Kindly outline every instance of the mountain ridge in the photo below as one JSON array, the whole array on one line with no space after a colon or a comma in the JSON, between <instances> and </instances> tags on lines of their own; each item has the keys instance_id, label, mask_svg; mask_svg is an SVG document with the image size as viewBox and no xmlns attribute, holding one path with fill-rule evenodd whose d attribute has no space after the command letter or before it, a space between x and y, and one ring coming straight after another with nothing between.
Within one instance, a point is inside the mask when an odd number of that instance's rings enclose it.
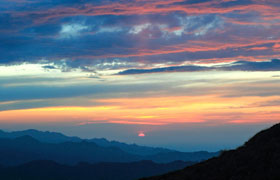
<instances>
[{"instance_id":1,"label":"mountain ridge","mask_svg":"<svg viewBox=\"0 0 280 180\"><path fill-rule=\"evenodd\" d=\"M55 132L45 131L41 131L34 129L26 129L28 130L18 131L8 132L1 130L0 131L0 137L13 138L19 137L21 136L28 135L42 142L51 143L55 143L70 142L68 141L75 142L80 142L85 140L87 141L96 143L98 145L105 147L115 146L129 153L132 153L138 155L151 155L163 152L168 152L177 151L175 150L171 150L166 148L154 147L142 146L135 144L129 144L112 140L114 141L110 141L105 138L99 138L83 139L76 136L67 136L61 133Z\"/></svg>"},{"instance_id":2,"label":"mountain ridge","mask_svg":"<svg viewBox=\"0 0 280 180\"><path fill-rule=\"evenodd\" d=\"M120 150L128 154L132 157L133 156L132 160L152 160L159 163L166 163L178 160L199 162L200 161L208 159L219 154L219 152L209 152L205 151L189 152L183 152L161 148L157 148L145 146L141 146L134 144L128 144L115 141L109 141L104 138L96 139L98 138L88 139L82 139L78 137L72 136L74 137L68 137L61 133L45 131L45 132L40 131L32 129L27 130L11 132L0 131L0 138L13 139L18 138L24 136L28 136L33 138L40 142L47 144L61 144L66 143L65 145L69 144L70 142L78 144L83 142L84 143L88 142L96 145L102 148L107 149L118 148L115 150L119 151Z\"/></svg>"},{"instance_id":3,"label":"mountain ridge","mask_svg":"<svg viewBox=\"0 0 280 180\"><path fill-rule=\"evenodd\" d=\"M130 154L123 151L116 147L101 147L92 142L83 141L81 142L67 142L55 144L56 143L44 143L37 140L30 136L23 136L14 139L0 138L0 164L5 165L16 165L28 162L34 160L52 160L64 164L75 164L81 161L87 161L91 163L104 162L128 162L141 160L141 157L136 155Z\"/></svg>"},{"instance_id":4,"label":"mountain ridge","mask_svg":"<svg viewBox=\"0 0 280 180\"><path fill-rule=\"evenodd\" d=\"M258 133L247 141L244 145L234 150L224 151L220 156L212 158L192 166L187 167L183 169L159 176L152 177L148 178L143 178L142 180L212 180L223 180L227 179L232 180L276 180L280 179L280 123L273 126Z\"/></svg>"},{"instance_id":5,"label":"mountain ridge","mask_svg":"<svg viewBox=\"0 0 280 180\"><path fill-rule=\"evenodd\" d=\"M167 163L178 160L192 162L197 162L207 159L218 154L203 152L190 153L186 152L175 152L159 153L154 155L144 156L133 154L126 152L119 148L114 146L106 147L100 146L93 142L87 141L75 142L49 143L41 142L30 136L26 135L12 139L10 138L0 138L0 164L12 166L21 164L26 163L30 161L37 160L51 160L63 164L68 164L72 165L82 161L86 161L90 163L107 162L129 162L145 160L151 160L158 163Z\"/></svg>"}]
</instances>

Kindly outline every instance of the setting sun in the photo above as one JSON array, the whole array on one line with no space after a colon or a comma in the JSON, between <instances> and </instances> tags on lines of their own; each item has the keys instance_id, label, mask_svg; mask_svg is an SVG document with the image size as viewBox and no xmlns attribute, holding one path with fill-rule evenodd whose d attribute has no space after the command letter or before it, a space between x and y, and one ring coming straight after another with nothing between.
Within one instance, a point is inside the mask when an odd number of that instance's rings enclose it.
<instances>
[{"instance_id":1,"label":"setting sun","mask_svg":"<svg viewBox=\"0 0 280 180\"><path fill-rule=\"evenodd\" d=\"M145 137L145 133L143 132L139 132L138 135L140 137Z\"/></svg>"}]
</instances>

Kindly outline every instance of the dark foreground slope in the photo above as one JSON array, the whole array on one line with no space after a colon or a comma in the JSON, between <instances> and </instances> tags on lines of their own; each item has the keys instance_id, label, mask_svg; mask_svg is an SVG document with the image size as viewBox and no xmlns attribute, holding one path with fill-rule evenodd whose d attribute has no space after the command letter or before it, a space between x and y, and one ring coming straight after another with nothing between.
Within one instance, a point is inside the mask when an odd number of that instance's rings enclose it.
<instances>
[{"instance_id":1,"label":"dark foreground slope","mask_svg":"<svg viewBox=\"0 0 280 180\"><path fill-rule=\"evenodd\" d=\"M144 180L279 180L280 178L280 123L270 128L259 133L252 138L241 147L235 150L227 151L222 153L219 157L210 159L201 163L188 167L182 170L177 171L164 175L156 177L147 178Z\"/></svg>"},{"instance_id":2,"label":"dark foreground slope","mask_svg":"<svg viewBox=\"0 0 280 180\"><path fill-rule=\"evenodd\" d=\"M52 161L35 161L15 167L0 167L0 179L7 180L131 180L136 179L147 176L151 176L168 172L183 168L184 167L192 163L188 163L180 161L175 162L166 164L157 164L150 161L144 161L128 163L103 163L95 164L81 163L75 166L71 166L63 165L56 163Z\"/></svg>"}]
</instances>

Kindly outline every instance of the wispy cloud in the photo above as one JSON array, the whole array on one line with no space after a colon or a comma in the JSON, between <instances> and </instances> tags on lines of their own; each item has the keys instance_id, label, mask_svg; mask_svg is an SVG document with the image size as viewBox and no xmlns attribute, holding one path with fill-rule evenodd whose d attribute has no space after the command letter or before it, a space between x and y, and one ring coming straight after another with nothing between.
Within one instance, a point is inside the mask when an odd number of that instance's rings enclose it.
<instances>
[{"instance_id":1,"label":"wispy cloud","mask_svg":"<svg viewBox=\"0 0 280 180\"><path fill-rule=\"evenodd\" d=\"M212 66L191 65L183 66L174 66L158 68L148 69L130 69L122 71L117 74L122 75L137 74L154 73L175 72L186 72L207 71L215 70L226 71L280 71L280 60L276 59L274 59L270 61L252 62L248 61L237 61L229 64Z\"/></svg>"},{"instance_id":2,"label":"wispy cloud","mask_svg":"<svg viewBox=\"0 0 280 180\"><path fill-rule=\"evenodd\" d=\"M59 38L63 38L64 39L69 38L73 38L77 37L82 34L80 33L82 32L89 29L89 27L81 24L63 24L59 33Z\"/></svg>"}]
</instances>

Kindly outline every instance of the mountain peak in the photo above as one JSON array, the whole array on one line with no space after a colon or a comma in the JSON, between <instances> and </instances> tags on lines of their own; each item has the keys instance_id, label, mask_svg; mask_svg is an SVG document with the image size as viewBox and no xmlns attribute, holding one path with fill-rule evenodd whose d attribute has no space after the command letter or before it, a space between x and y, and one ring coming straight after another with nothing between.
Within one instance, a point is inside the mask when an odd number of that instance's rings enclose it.
<instances>
[{"instance_id":1,"label":"mountain peak","mask_svg":"<svg viewBox=\"0 0 280 180\"><path fill-rule=\"evenodd\" d=\"M277 143L273 141L276 141L280 142L280 123L275 125L274 125L268 129L262 131L258 133L247 142L246 141L245 146L253 146L255 144L257 145L262 144L266 144L270 143L274 144Z\"/></svg>"},{"instance_id":2,"label":"mountain peak","mask_svg":"<svg viewBox=\"0 0 280 180\"><path fill-rule=\"evenodd\" d=\"M23 130L23 132L41 132L39 130L33 129L25 129L27 130Z\"/></svg>"}]
</instances>

